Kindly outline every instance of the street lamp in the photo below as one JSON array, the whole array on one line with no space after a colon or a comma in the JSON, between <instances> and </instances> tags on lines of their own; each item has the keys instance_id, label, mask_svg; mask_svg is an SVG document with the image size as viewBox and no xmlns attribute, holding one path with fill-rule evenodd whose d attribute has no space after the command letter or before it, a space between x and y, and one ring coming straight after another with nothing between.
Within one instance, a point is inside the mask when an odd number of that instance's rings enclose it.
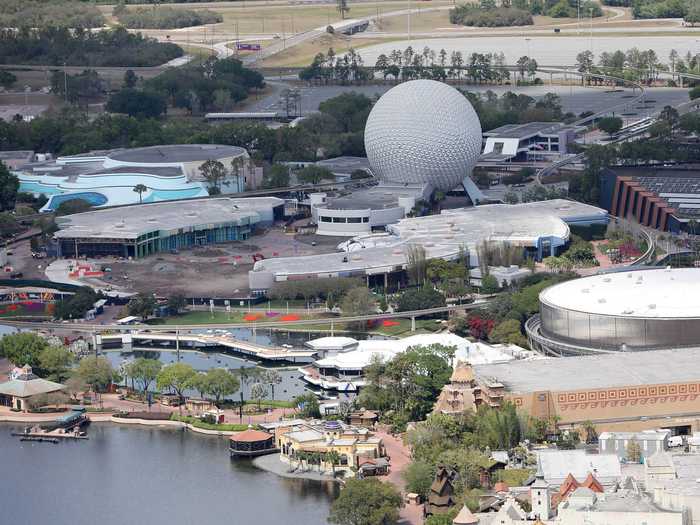
<instances>
[{"instance_id":1,"label":"street lamp","mask_svg":"<svg viewBox=\"0 0 700 525\"><path fill-rule=\"evenodd\" d=\"M593 8L589 8L590 20L590 45L590 49L591 53L593 53L593 49L592 45L593 37L592 33L593 29L592 24L593 26Z\"/></svg>"},{"instance_id":2,"label":"street lamp","mask_svg":"<svg viewBox=\"0 0 700 525\"><path fill-rule=\"evenodd\" d=\"M581 23L580 12L580 0L577 0L577 23L578 33L580 37L581 32L580 21Z\"/></svg>"}]
</instances>

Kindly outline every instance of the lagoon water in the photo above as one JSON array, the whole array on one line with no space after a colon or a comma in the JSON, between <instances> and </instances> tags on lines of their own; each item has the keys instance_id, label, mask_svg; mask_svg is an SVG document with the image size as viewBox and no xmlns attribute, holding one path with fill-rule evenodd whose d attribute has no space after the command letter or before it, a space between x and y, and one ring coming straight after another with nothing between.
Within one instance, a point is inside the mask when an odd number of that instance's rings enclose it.
<instances>
[{"instance_id":1,"label":"lagoon water","mask_svg":"<svg viewBox=\"0 0 700 525\"><path fill-rule=\"evenodd\" d=\"M320 525L326 523L329 506L338 489L333 483L282 478L257 469L247 460L229 459L227 439L197 435L179 430L137 427L124 427L106 423L97 423L88 427L89 441L53 444L21 442L9 434L21 428L7 424L0 424L0 454L3 476L0 504L0 523L36 525L42 524L69 525L209 525L267 525L288 524Z\"/></svg>"}]
</instances>

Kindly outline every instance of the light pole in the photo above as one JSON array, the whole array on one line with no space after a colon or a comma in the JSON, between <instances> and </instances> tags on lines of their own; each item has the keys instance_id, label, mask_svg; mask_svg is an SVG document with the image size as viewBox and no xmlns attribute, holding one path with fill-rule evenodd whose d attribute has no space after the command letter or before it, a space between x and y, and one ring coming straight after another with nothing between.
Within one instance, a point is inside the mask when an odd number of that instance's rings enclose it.
<instances>
[{"instance_id":1,"label":"light pole","mask_svg":"<svg viewBox=\"0 0 700 525\"><path fill-rule=\"evenodd\" d=\"M527 48L527 54L528 58L531 58L530 53L530 42L531 38L530 37L526 37L525 39Z\"/></svg>"},{"instance_id":2,"label":"light pole","mask_svg":"<svg viewBox=\"0 0 700 525\"><path fill-rule=\"evenodd\" d=\"M590 22L589 43L589 47L592 54L593 52L593 26L592 28L593 22L593 8L590 8L589 12L590 16Z\"/></svg>"},{"instance_id":3,"label":"light pole","mask_svg":"<svg viewBox=\"0 0 700 525\"><path fill-rule=\"evenodd\" d=\"M578 33L579 37L581 33L581 29L580 25L581 21L580 14L580 0L577 0L577 25Z\"/></svg>"}]
</instances>

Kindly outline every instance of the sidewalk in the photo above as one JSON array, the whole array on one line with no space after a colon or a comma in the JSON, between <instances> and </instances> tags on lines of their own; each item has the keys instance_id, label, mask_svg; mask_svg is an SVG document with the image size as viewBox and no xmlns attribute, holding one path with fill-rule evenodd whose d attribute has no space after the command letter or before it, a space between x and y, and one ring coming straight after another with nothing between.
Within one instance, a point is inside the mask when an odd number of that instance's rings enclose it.
<instances>
[{"instance_id":1,"label":"sidewalk","mask_svg":"<svg viewBox=\"0 0 700 525\"><path fill-rule=\"evenodd\" d=\"M391 483L401 492L402 496L406 494L403 472L411 462L411 457L409 448L404 444L400 437L394 436L383 430L379 430L375 434L382 439L385 446L387 455L391 458L390 463L391 467L389 475L385 478L381 478ZM406 504L400 511L400 525L421 525L423 522L423 509L421 505L416 505Z\"/></svg>"}]
</instances>

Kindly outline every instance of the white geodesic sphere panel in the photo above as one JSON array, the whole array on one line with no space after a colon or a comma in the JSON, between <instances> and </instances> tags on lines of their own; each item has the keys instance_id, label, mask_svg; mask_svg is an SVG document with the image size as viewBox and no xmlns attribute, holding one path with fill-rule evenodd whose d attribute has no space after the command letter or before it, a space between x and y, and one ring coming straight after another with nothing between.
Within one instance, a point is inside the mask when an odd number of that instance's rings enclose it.
<instances>
[{"instance_id":1,"label":"white geodesic sphere panel","mask_svg":"<svg viewBox=\"0 0 700 525\"><path fill-rule=\"evenodd\" d=\"M399 85L386 92L373 107L367 120L364 137L366 153L374 175L384 181L396 183L428 183L435 189L446 191L456 188L473 169L481 153L482 137L481 127L477 114L465 96L447 84L431 80L414 80Z\"/></svg>"}]
</instances>

